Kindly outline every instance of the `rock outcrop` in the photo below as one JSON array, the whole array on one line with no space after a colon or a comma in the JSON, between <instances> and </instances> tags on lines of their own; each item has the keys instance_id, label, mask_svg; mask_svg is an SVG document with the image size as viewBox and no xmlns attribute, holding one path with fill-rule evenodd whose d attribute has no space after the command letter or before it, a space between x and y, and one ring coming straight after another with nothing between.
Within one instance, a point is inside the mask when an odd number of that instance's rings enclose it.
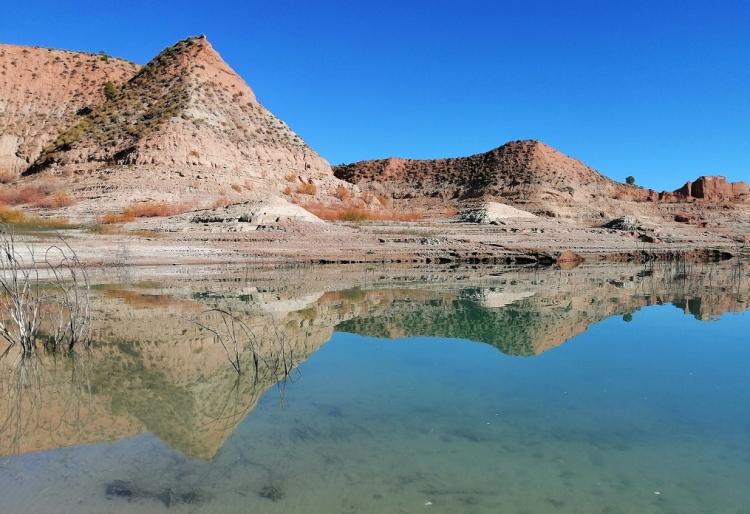
<instances>
[{"instance_id":1,"label":"rock outcrop","mask_svg":"<svg viewBox=\"0 0 750 514\"><path fill-rule=\"evenodd\" d=\"M140 68L137 64L99 54L0 44L0 177L8 181L27 169L60 134L106 100L104 88L109 81L116 88L131 78Z\"/></svg>"},{"instance_id":2,"label":"rock outcrop","mask_svg":"<svg viewBox=\"0 0 750 514\"><path fill-rule=\"evenodd\" d=\"M487 202L476 206L469 206L462 210L459 215L460 221L471 223L488 224L502 224L509 220L528 219L534 219L536 216L526 211L520 210L508 205L502 204L495 202Z\"/></svg>"},{"instance_id":3,"label":"rock outcrop","mask_svg":"<svg viewBox=\"0 0 750 514\"><path fill-rule=\"evenodd\" d=\"M665 195L665 199L670 200L682 200L699 199L708 202L743 202L750 201L750 186L745 182L728 182L724 176L702 176L694 181L689 181L684 185L672 193Z\"/></svg>"},{"instance_id":4,"label":"rock outcrop","mask_svg":"<svg viewBox=\"0 0 750 514\"><path fill-rule=\"evenodd\" d=\"M321 219L303 208L278 197L272 197L266 200L254 202L245 202L218 208L199 211L191 215L191 223L213 224L217 223L221 224L244 225L252 229L264 226L291 223L289 222L324 223ZM228 227L222 227L223 231Z\"/></svg>"}]
</instances>

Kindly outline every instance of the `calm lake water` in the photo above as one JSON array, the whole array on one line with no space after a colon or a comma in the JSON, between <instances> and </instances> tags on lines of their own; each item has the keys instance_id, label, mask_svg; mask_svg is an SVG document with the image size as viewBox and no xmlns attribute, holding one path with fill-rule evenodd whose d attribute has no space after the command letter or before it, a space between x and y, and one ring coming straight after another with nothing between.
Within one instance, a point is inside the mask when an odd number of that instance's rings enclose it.
<instances>
[{"instance_id":1,"label":"calm lake water","mask_svg":"<svg viewBox=\"0 0 750 514\"><path fill-rule=\"evenodd\" d=\"M746 513L750 511L750 328L750 277L746 266L696 269L586 268L564 271L496 271L394 277L372 272L365 280L344 274L313 278L307 272L292 276L178 277L116 285L103 282L95 288L98 320L94 348L74 361L43 356L25 365L6 358L1 415L0 513L210 512L327 513L652 513ZM297 366L281 383L276 374L247 371L238 380L223 349L190 321L209 307L231 308L252 327L258 347L271 356L280 343Z\"/></svg>"}]
</instances>

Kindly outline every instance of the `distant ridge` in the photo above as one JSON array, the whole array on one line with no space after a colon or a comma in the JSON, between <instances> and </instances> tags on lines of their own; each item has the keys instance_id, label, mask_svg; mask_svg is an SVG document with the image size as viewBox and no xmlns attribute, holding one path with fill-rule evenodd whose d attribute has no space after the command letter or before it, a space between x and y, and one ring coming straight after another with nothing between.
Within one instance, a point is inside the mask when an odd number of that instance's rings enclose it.
<instances>
[{"instance_id":1,"label":"distant ridge","mask_svg":"<svg viewBox=\"0 0 750 514\"><path fill-rule=\"evenodd\" d=\"M536 213L569 217L596 217L610 208L613 201L655 202L662 201L680 201L696 198L679 190L672 193L662 193L613 181L582 162L566 155L538 140L519 140L510 142L487 152L466 157L426 160L393 158L358 162L334 167L335 176L369 190L398 199L421 199L425 201L459 201L479 198L500 200ZM722 177L698 180L702 184L707 181L714 185L712 191L722 191L722 195L708 194L708 199L720 198L727 201L744 201L747 185L721 186Z\"/></svg>"}]
</instances>

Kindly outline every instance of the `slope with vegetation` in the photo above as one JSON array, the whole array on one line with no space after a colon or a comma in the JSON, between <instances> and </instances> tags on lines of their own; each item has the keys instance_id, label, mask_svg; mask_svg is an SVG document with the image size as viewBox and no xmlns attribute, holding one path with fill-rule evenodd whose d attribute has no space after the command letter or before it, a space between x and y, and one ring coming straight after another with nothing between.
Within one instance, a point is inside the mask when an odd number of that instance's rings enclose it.
<instances>
[{"instance_id":1,"label":"slope with vegetation","mask_svg":"<svg viewBox=\"0 0 750 514\"><path fill-rule=\"evenodd\" d=\"M118 87L133 76L139 69L138 65L124 60L112 58L107 55L0 44L0 181L5 182L11 181L33 164L45 148L58 138L59 134L78 122L94 109L105 102L105 85L110 83L114 87Z\"/></svg>"}]
</instances>

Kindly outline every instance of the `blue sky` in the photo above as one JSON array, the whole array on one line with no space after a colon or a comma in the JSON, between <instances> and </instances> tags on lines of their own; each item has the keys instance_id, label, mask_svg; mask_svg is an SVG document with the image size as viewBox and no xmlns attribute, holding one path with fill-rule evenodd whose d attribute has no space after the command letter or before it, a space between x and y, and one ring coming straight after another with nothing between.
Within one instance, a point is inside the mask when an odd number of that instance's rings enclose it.
<instances>
[{"instance_id":1,"label":"blue sky","mask_svg":"<svg viewBox=\"0 0 750 514\"><path fill-rule=\"evenodd\" d=\"M105 52L142 63L186 35L204 33L229 64L247 80L262 103L292 126L316 150L333 163L391 156L422 158L466 155L484 151L514 139L539 139L621 181L632 173L642 185L668 190L702 174L723 174L734 180L750 180L750 1L517 1L290 1L92 1L36 0L32 2L6 2L0 22L0 42Z\"/></svg>"}]
</instances>

